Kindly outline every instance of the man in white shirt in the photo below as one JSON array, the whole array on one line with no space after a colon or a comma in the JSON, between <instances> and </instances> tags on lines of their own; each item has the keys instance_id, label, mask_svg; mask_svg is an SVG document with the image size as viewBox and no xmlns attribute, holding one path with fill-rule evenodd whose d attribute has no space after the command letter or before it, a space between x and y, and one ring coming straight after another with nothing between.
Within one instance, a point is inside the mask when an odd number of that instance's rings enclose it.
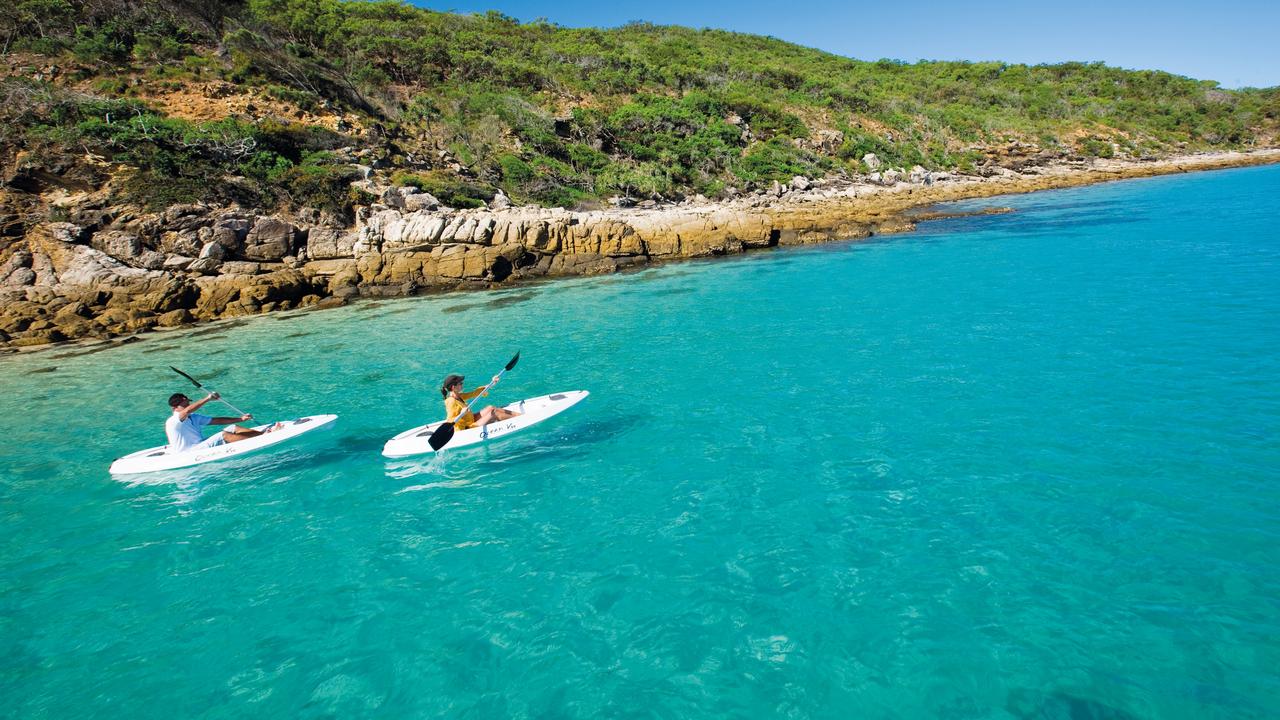
<instances>
[{"instance_id":1,"label":"man in white shirt","mask_svg":"<svg viewBox=\"0 0 1280 720\"><path fill-rule=\"evenodd\" d=\"M166 420L165 427L169 443L167 453L177 453L199 448L207 448L255 437L279 428L279 423L265 431L258 431L240 426L233 423L251 420L252 416L248 414L237 417L212 417L194 412L207 403L220 397L217 393L212 393L203 399L193 403L187 396L181 393L175 393L169 399L169 404L173 411L172 415ZM201 428L207 425L228 425L230 426L206 439L202 435Z\"/></svg>"}]
</instances>

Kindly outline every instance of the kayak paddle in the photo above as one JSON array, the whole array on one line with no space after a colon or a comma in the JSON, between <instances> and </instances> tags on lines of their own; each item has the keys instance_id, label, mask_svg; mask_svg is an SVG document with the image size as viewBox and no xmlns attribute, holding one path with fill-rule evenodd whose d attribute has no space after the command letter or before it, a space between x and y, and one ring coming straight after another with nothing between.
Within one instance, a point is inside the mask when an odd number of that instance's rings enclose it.
<instances>
[{"instance_id":1,"label":"kayak paddle","mask_svg":"<svg viewBox=\"0 0 1280 720\"><path fill-rule=\"evenodd\" d=\"M476 400L484 395L483 392L478 394L469 402L464 410L451 420L442 423L427 440L432 450L437 451L448 443L455 434L455 422L469 412ZM514 357L508 362L503 370L498 373L497 378L483 388L487 391L507 370L512 369L516 364L520 355L519 350Z\"/></svg>"},{"instance_id":2,"label":"kayak paddle","mask_svg":"<svg viewBox=\"0 0 1280 720\"><path fill-rule=\"evenodd\" d=\"M196 387L211 393L216 392L205 386L188 374L172 366L168 366L172 370L193 383ZM218 400L240 415L246 415L248 414L228 402L220 396Z\"/></svg>"}]
</instances>

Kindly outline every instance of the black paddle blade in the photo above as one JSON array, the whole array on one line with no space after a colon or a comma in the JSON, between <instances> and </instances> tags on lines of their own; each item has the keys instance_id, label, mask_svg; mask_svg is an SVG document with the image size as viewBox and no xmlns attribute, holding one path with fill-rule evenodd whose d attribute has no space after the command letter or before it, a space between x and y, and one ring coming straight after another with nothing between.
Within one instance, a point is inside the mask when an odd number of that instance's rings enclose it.
<instances>
[{"instance_id":1,"label":"black paddle blade","mask_svg":"<svg viewBox=\"0 0 1280 720\"><path fill-rule=\"evenodd\" d=\"M510 371L516 364L520 356L520 352L518 351L505 367L505 371Z\"/></svg>"},{"instance_id":2,"label":"black paddle blade","mask_svg":"<svg viewBox=\"0 0 1280 720\"><path fill-rule=\"evenodd\" d=\"M184 372L172 366L169 366L171 370L182 376L191 382L198 388L204 387L192 377Z\"/></svg>"},{"instance_id":3,"label":"black paddle blade","mask_svg":"<svg viewBox=\"0 0 1280 720\"><path fill-rule=\"evenodd\" d=\"M445 422L438 427L427 440L433 451L437 451L448 443L452 438L455 432L454 422Z\"/></svg>"}]
</instances>

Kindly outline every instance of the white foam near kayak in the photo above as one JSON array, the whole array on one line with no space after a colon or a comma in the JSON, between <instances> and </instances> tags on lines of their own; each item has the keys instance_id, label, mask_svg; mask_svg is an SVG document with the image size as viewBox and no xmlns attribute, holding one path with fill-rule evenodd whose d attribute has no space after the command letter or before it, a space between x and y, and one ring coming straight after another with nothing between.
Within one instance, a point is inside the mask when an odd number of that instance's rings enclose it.
<instances>
[{"instance_id":1,"label":"white foam near kayak","mask_svg":"<svg viewBox=\"0 0 1280 720\"><path fill-rule=\"evenodd\" d=\"M337 415L327 414L299 418L282 422L283 427L272 432L248 439L207 448L202 448L176 453L167 452L167 445L146 449L121 457L113 462L109 471L112 475L124 475L176 469L236 457L279 444L309 432L329 426L337 420ZM254 430L264 430L272 424L255 426Z\"/></svg>"},{"instance_id":2,"label":"white foam near kayak","mask_svg":"<svg viewBox=\"0 0 1280 720\"><path fill-rule=\"evenodd\" d=\"M452 449L482 443L509 435L561 413L589 396L589 391L575 390L530 398L506 405L505 409L522 414L507 420L493 422L484 427L475 427L456 431L451 440L441 449ZM444 421L439 421L406 430L385 443L382 453L385 457L398 458L434 452L427 440Z\"/></svg>"}]
</instances>

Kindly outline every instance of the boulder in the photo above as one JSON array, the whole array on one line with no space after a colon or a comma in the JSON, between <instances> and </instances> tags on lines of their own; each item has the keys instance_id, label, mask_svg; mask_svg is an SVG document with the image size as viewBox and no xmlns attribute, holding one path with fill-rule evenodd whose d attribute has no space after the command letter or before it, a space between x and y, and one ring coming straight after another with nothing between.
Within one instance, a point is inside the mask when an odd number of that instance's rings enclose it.
<instances>
[{"instance_id":1,"label":"boulder","mask_svg":"<svg viewBox=\"0 0 1280 720\"><path fill-rule=\"evenodd\" d=\"M93 314L90 309L84 302L76 301L64 305L54 313L55 320L64 321L72 317L87 318Z\"/></svg>"},{"instance_id":2,"label":"boulder","mask_svg":"<svg viewBox=\"0 0 1280 720\"><path fill-rule=\"evenodd\" d=\"M882 161L873 153L867 153L862 157L862 161L869 171L876 172L882 167Z\"/></svg>"},{"instance_id":3,"label":"boulder","mask_svg":"<svg viewBox=\"0 0 1280 720\"><path fill-rule=\"evenodd\" d=\"M25 267L20 267L12 270L5 276L2 282L3 285L18 287L33 285L36 279L36 274L32 269Z\"/></svg>"},{"instance_id":4,"label":"boulder","mask_svg":"<svg viewBox=\"0 0 1280 720\"><path fill-rule=\"evenodd\" d=\"M209 241L202 247L198 256L201 260L210 259L221 261L227 257L227 248L220 243L213 241Z\"/></svg>"},{"instance_id":5,"label":"boulder","mask_svg":"<svg viewBox=\"0 0 1280 720\"><path fill-rule=\"evenodd\" d=\"M243 242L252 226L251 221L247 218L236 215L225 216L216 221L212 228L217 235L222 231L227 231L233 235L236 242Z\"/></svg>"},{"instance_id":6,"label":"boulder","mask_svg":"<svg viewBox=\"0 0 1280 720\"><path fill-rule=\"evenodd\" d=\"M405 198L411 195L418 194L421 192L418 188L411 186L393 186L387 188L381 193L380 198L381 202L388 207L403 210L405 209Z\"/></svg>"},{"instance_id":7,"label":"boulder","mask_svg":"<svg viewBox=\"0 0 1280 720\"><path fill-rule=\"evenodd\" d=\"M439 208L441 204L437 198L428 193L419 192L412 194L403 197L403 208L408 212L416 212L426 210L434 210Z\"/></svg>"},{"instance_id":8,"label":"boulder","mask_svg":"<svg viewBox=\"0 0 1280 720\"><path fill-rule=\"evenodd\" d=\"M127 294L130 309L147 313L165 313L179 308L193 306L198 296L198 289L187 277L170 277L162 282L136 292L118 291Z\"/></svg>"},{"instance_id":9,"label":"boulder","mask_svg":"<svg viewBox=\"0 0 1280 720\"><path fill-rule=\"evenodd\" d=\"M156 325L163 327L175 327L192 322L193 318L189 310L184 307L161 314L156 320Z\"/></svg>"},{"instance_id":10,"label":"boulder","mask_svg":"<svg viewBox=\"0 0 1280 720\"><path fill-rule=\"evenodd\" d=\"M294 270L284 270L254 277L252 283L241 289L239 295L241 301L259 306L270 302L281 303L287 301L291 303L297 302L304 296L311 293L312 287L309 281L301 272Z\"/></svg>"},{"instance_id":11,"label":"boulder","mask_svg":"<svg viewBox=\"0 0 1280 720\"><path fill-rule=\"evenodd\" d=\"M43 345L62 341L67 339L60 329L54 328L49 328L29 332L23 336L12 339L9 344L14 347L26 347Z\"/></svg>"},{"instance_id":12,"label":"boulder","mask_svg":"<svg viewBox=\"0 0 1280 720\"><path fill-rule=\"evenodd\" d=\"M51 237L57 241L72 244L80 244L85 242L90 237L85 228L66 222L50 223L47 229Z\"/></svg>"},{"instance_id":13,"label":"boulder","mask_svg":"<svg viewBox=\"0 0 1280 720\"><path fill-rule=\"evenodd\" d=\"M110 230L94 234L91 240L91 246L117 259L126 260L137 258L143 250L140 238L135 234L119 231Z\"/></svg>"},{"instance_id":14,"label":"boulder","mask_svg":"<svg viewBox=\"0 0 1280 720\"><path fill-rule=\"evenodd\" d=\"M32 251L32 264L37 276L37 283L52 286L74 286L97 289L112 289L137 285L146 286L163 278L161 273L129 267L99 250L83 245L68 243L61 240L45 226L36 225L27 235L28 244Z\"/></svg>"},{"instance_id":15,"label":"boulder","mask_svg":"<svg viewBox=\"0 0 1280 720\"><path fill-rule=\"evenodd\" d=\"M218 244L229 253L237 253L241 251L243 247L245 234L240 234L236 229L228 227L215 227L209 229L209 234L205 242Z\"/></svg>"},{"instance_id":16,"label":"boulder","mask_svg":"<svg viewBox=\"0 0 1280 720\"><path fill-rule=\"evenodd\" d=\"M163 265L163 270L171 272L177 272L185 270L193 263L195 259L191 257L180 255L174 255L167 258Z\"/></svg>"},{"instance_id":17,"label":"boulder","mask_svg":"<svg viewBox=\"0 0 1280 720\"><path fill-rule=\"evenodd\" d=\"M221 274L228 274L257 275L261 270L261 263L242 261L224 261L221 266Z\"/></svg>"},{"instance_id":18,"label":"boulder","mask_svg":"<svg viewBox=\"0 0 1280 720\"><path fill-rule=\"evenodd\" d=\"M278 261L287 255L292 254L297 230L292 224L274 217L260 217L246 236L244 248L242 254L245 259L265 261Z\"/></svg>"},{"instance_id":19,"label":"boulder","mask_svg":"<svg viewBox=\"0 0 1280 720\"><path fill-rule=\"evenodd\" d=\"M190 231L210 224L212 220L206 216L210 208L202 204L180 204L170 206L161 214L161 221L166 229L174 231Z\"/></svg>"},{"instance_id":20,"label":"boulder","mask_svg":"<svg viewBox=\"0 0 1280 720\"><path fill-rule=\"evenodd\" d=\"M385 223L380 244L383 251L399 251L423 249L440 243L443 239L443 234L446 227L446 218L439 215L420 212L405 216L396 215L393 219L382 213L377 218Z\"/></svg>"},{"instance_id":21,"label":"boulder","mask_svg":"<svg viewBox=\"0 0 1280 720\"><path fill-rule=\"evenodd\" d=\"M343 258L350 258L354 256L354 246L359 237L358 233L352 232L344 232L327 227L314 227L309 231L306 247L307 255L310 260L319 260Z\"/></svg>"},{"instance_id":22,"label":"boulder","mask_svg":"<svg viewBox=\"0 0 1280 720\"><path fill-rule=\"evenodd\" d=\"M162 270L167 257L163 253L152 250L144 250L136 257L131 260L130 264L135 267L150 270Z\"/></svg>"},{"instance_id":23,"label":"boulder","mask_svg":"<svg viewBox=\"0 0 1280 720\"><path fill-rule=\"evenodd\" d=\"M491 210L504 210L509 208L513 205L510 199L501 189L498 189L493 198L488 205Z\"/></svg>"},{"instance_id":24,"label":"boulder","mask_svg":"<svg viewBox=\"0 0 1280 720\"><path fill-rule=\"evenodd\" d=\"M0 266L0 286L21 287L33 284L36 279L36 272L30 268L33 261L32 253L28 250L20 249L13 252L5 263Z\"/></svg>"},{"instance_id":25,"label":"boulder","mask_svg":"<svg viewBox=\"0 0 1280 720\"><path fill-rule=\"evenodd\" d=\"M191 272L197 272L203 274L214 274L220 269L222 262L220 259L212 257L202 257L192 262L186 269Z\"/></svg>"}]
</instances>

